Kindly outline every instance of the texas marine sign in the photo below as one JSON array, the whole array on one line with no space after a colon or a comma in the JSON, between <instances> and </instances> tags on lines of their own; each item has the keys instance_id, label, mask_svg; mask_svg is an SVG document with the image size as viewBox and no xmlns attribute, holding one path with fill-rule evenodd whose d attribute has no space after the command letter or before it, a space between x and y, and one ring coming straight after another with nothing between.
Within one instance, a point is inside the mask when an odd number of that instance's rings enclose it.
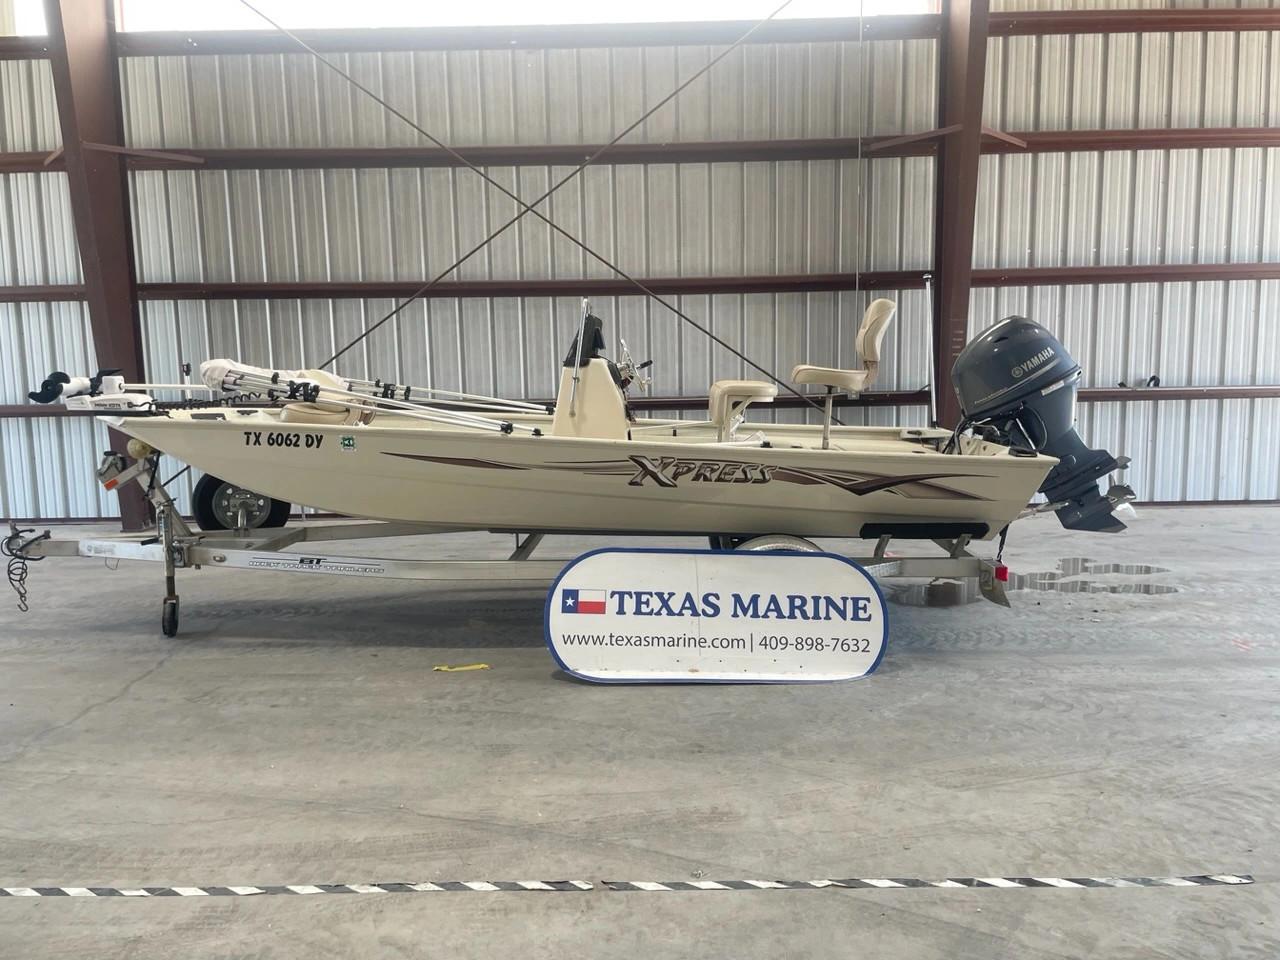
<instances>
[{"instance_id":1,"label":"texas marine sign","mask_svg":"<svg viewBox=\"0 0 1280 960\"><path fill-rule=\"evenodd\" d=\"M582 555L565 567L547 595L545 618L546 641L554 657L564 670L583 679L608 682L792 682L849 680L872 673L882 658L887 638L887 618L883 597L874 579L851 560L831 554L640 549L602 549Z\"/></svg>"}]
</instances>

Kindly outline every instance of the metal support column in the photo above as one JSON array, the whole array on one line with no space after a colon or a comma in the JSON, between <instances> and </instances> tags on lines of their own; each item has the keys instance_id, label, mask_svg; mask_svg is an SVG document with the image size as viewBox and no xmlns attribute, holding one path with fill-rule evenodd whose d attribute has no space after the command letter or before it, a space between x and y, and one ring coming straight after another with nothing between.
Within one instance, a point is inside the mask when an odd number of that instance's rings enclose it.
<instances>
[{"instance_id":1,"label":"metal support column","mask_svg":"<svg viewBox=\"0 0 1280 960\"><path fill-rule=\"evenodd\" d=\"M936 293L933 304L933 371L940 426L954 427L961 417L951 378L951 366L966 341L969 316L978 169L982 140L982 121L989 6L988 0L944 0L940 72L941 81L939 125L960 127L942 141L936 168L936 208L935 253Z\"/></svg>"},{"instance_id":2,"label":"metal support column","mask_svg":"<svg viewBox=\"0 0 1280 960\"><path fill-rule=\"evenodd\" d=\"M110 0L45 0L49 55L63 141L63 154L97 360L101 368L119 368L129 381L144 379L125 163L121 154L83 147L85 143L124 146L117 66L114 50L114 23ZM149 523L150 511L142 492L133 484L121 486L119 493L124 529L139 530ZM125 437L112 431L111 448L123 453Z\"/></svg>"}]
</instances>

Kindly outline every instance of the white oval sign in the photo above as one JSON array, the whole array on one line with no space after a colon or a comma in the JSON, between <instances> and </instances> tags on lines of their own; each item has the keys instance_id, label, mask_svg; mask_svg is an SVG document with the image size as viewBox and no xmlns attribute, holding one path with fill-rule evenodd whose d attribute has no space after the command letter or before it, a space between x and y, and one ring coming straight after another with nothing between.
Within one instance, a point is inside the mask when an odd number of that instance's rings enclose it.
<instances>
[{"instance_id":1,"label":"white oval sign","mask_svg":"<svg viewBox=\"0 0 1280 960\"><path fill-rule=\"evenodd\" d=\"M576 677L603 682L824 682L854 679L872 673L882 658L888 637L885 601L874 579L854 562L834 554L616 548L597 550L578 557L562 571L547 596L544 621L547 645L561 667Z\"/></svg>"}]
</instances>

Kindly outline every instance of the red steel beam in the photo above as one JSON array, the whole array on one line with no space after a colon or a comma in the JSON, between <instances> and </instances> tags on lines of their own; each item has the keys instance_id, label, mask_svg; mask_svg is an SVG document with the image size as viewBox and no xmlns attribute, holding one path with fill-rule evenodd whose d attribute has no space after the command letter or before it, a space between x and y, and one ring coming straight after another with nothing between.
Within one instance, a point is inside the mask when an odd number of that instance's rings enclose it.
<instances>
[{"instance_id":1,"label":"red steel beam","mask_svg":"<svg viewBox=\"0 0 1280 960\"><path fill-rule=\"evenodd\" d=\"M1167 149L1194 149L1280 146L1280 128L1250 127L1228 128L1194 128L1126 130L1086 130L1017 132L1011 135L1025 142L1025 148L998 140L983 144L983 154L1051 153Z\"/></svg>"},{"instance_id":2,"label":"red steel beam","mask_svg":"<svg viewBox=\"0 0 1280 960\"><path fill-rule=\"evenodd\" d=\"M686 295L825 292L861 289L870 290L914 288L923 287L923 271L887 271L879 272L723 277L674 277L644 278L641 282L655 293L666 295ZM216 283L196 282L144 283L137 286L142 300L333 299L368 299L399 298L413 295L422 285L422 281L392 281ZM641 295L636 286L622 279L569 279L444 281L425 292L424 298L437 299L495 297L618 296Z\"/></svg>"},{"instance_id":3,"label":"red steel beam","mask_svg":"<svg viewBox=\"0 0 1280 960\"><path fill-rule=\"evenodd\" d=\"M1280 263L1246 263L1202 264L1102 265L973 270L972 285L980 287L1013 287L1126 283L1190 282L1280 279Z\"/></svg>"},{"instance_id":4,"label":"red steel beam","mask_svg":"<svg viewBox=\"0 0 1280 960\"><path fill-rule=\"evenodd\" d=\"M112 46L114 27L106 0L45 0L52 78L58 107L70 197L96 354L100 367L120 369L129 380L141 380L143 367L125 166L119 154L85 149L84 143L123 145L117 62ZM127 485L119 494L125 530L141 530L149 519L146 501L137 485ZM112 432L112 449L122 449L125 437Z\"/></svg>"},{"instance_id":5,"label":"red steel beam","mask_svg":"<svg viewBox=\"0 0 1280 960\"><path fill-rule=\"evenodd\" d=\"M63 171L65 168L60 151L51 161L49 151L23 151L0 153L0 174L13 173L38 173L56 171Z\"/></svg>"},{"instance_id":6,"label":"red steel beam","mask_svg":"<svg viewBox=\"0 0 1280 960\"><path fill-rule=\"evenodd\" d=\"M1280 279L1280 263L1231 263L1227 264L1174 264L1052 267L972 270L972 287L1012 287L1138 283L1195 282ZM646 278L641 281L660 294L675 295L832 292L861 289L876 290L921 289L924 285L924 271L883 271L858 274L851 273L717 277ZM422 281L377 281L217 283L189 282L138 283L138 299L144 300L379 299L404 297L418 290ZM459 298L639 295L635 287L617 279L555 279L547 280L445 281L430 290L426 297L437 299ZM86 299L85 288L78 285L0 286L0 303L80 301Z\"/></svg>"},{"instance_id":7,"label":"red steel beam","mask_svg":"<svg viewBox=\"0 0 1280 960\"><path fill-rule=\"evenodd\" d=\"M1272 31L1280 29L1280 9L1254 9L1222 8L1218 9L1174 9L1062 10L993 13L990 17L989 29L991 36L1017 36L1063 34L1096 34L1170 32L1232 32L1258 30Z\"/></svg>"},{"instance_id":8,"label":"red steel beam","mask_svg":"<svg viewBox=\"0 0 1280 960\"><path fill-rule=\"evenodd\" d=\"M324 52L380 52L421 50L448 50L582 48L732 44L757 21L717 21L711 22L641 23L301 30L295 33L311 47ZM860 25L858 17L775 20L763 25L748 39L749 43L800 43L817 42L930 38L939 35L939 17L931 13L869 17ZM120 35L120 56L296 53L301 48L287 37L272 30L127 32Z\"/></svg>"},{"instance_id":9,"label":"red steel beam","mask_svg":"<svg viewBox=\"0 0 1280 960\"><path fill-rule=\"evenodd\" d=\"M1280 398L1280 385L1228 385L1224 386L1194 386L1143 388L1085 388L1079 393L1083 402L1166 401L1177 400L1187 401L1208 400L1271 399Z\"/></svg>"},{"instance_id":10,"label":"red steel beam","mask_svg":"<svg viewBox=\"0 0 1280 960\"><path fill-rule=\"evenodd\" d=\"M49 43L46 37L38 36L0 36L0 61L15 60L43 59L49 57Z\"/></svg>"},{"instance_id":11,"label":"red steel beam","mask_svg":"<svg viewBox=\"0 0 1280 960\"><path fill-rule=\"evenodd\" d=\"M939 124L944 126L957 125L961 128L942 142L935 171L936 192L935 261L937 284L933 307L933 381L936 386L938 424L949 427L959 422L962 414L952 385L951 366L967 340L979 163L983 140L982 117L987 40L988 0L944 0L939 74L941 78Z\"/></svg>"},{"instance_id":12,"label":"red steel beam","mask_svg":"<svg viewBox=\"0 0 1280 960\"><path fill-rule=\"evenodd\" d=\"M338 147L334 148L253 148L167 149L170 161L156 151L126 156L129 170L190 169L195 162L203 169L371 169L457 167L461 163L438 147ZM1235 128L1204 128L1014 132L1007 135L1027 143L1025 148L993 138L983 138L982 154L1054 153L1164 149L1194 149L1280 146L1280 128L1239 127ZM594 165L853 159L859 155L859 138L816 138L755 141L730 141L619 145L609 149ZM600 148L595 144L463 146L457 152L479 166L536 166L575 165ZM869 159L936 155L937 143L933 132L898 137L863 137L861 154ZM43 151L0 153L0 173L37 173L65 170L62 156Z\"/></svg>"},{"instance_id":13,"label":"red steel beam","mask_svg":"<svg viewBox=\"0 0 1280 960\"><path fill-rule=\"evenodd\" d=\"M1258 280L1280 280L1280 263L1231 263L1227 264L1174 264L1052 267L972 270L971 278L973 288ZM924 285L924 271L884 271L880 272L723 277L646 278L641 281L657 292L669 295L832 292L859 289L878 290L921 289ZM171 301L175 300L334 299L387 299L407 296L421 287L421 280L394 281L213 283L197 282L138 283L139 300ZM446 281L435 286L426 296L433 299L502 297L607 296L639 295L637 289L624 281L612 279L555 279L549 280ZM84 301L86 289L78 285L0 286L0 303Z\"/></svg>"},{"instance_id":14,"label":"red steel beam","mask_svg":"<svg viewBox=\"0 0 1280 960\"><path fill-rule=\"evenodd\" d=\"M82 301L86 299L85 288L81 285L52 285L0 286L0 303L37 303Z\"/></svg>"},{"instance_id":15,"label":"red steel beam","mask_svg":"<svg viewBox=\"0 0 1280 960\"><path fill-rule=\"evenodd\" d=\"M656 164L851 159L874 151L876 157L929 156L936 151L930 142L916 142L880 149L880 145L899 138L867 137L859 145L859 138L830 138L623 144L609 148L593 165ZM162 169L185 168L193 161L202 162L204 169L287 169L460 167L464 164L449 152L434 147L167 149L167 153L186 162L170 162L152 157L131 157L130 169ZM455 152L477 166L575 166L602 149L602 144L462 146Z\"/></svg>"}]
</instances>

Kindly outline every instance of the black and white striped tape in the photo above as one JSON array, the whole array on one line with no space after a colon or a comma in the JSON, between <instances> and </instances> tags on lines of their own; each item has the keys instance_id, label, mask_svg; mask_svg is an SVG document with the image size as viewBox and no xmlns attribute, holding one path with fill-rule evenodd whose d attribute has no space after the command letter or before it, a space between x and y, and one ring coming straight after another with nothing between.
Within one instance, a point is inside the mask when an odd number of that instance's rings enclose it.
<instances>
[{"instance_id":1,"label":"black and white striped tape","mask_svg":"<svg viewBox=\"0 0 1280 960\"><path fill-rule=\"evenodd\" d=\"M1025 877L952 878L937 880L910 878L860 878L805 880L601 881L603 890L623 892L738 891L831 889L1011 889L1050 888L1067 889L1141 887L1177 887L1239 885L1254 883L1250 875L1223 874L1174 877L1079 877L1073 878ZM0 897L233 897L277 895L368 894L468 892L581 892L596 889L592 882L581 880L549 881L448 881L405 883L363 883L333 884L139 887L133 888L70 886L0 887Z\"/></svg>"},{"instance_id":2,"label":"black and white striped tape","mask_svg":"<svg viewBox=\"0 0 1280 960\"><path fill-rule=\"evenodd\" d=\"M0 897L177 897L348 894L461 892L572 892L593 890L591 882L576 880L556 881L448 881L405 883L377 883L272 885L137 887L131 888L69 886L0 887Z\"/></svg>"},{"instance_id":3,"label":"black and white striped tape","mask_svg":"<svg viewBox=\"0 0 1280 960\"><path fill-rule=\"evenodd\" d=\"M827 888L850 889L1017 889L1051 888L1070 889L1136 887L1183 887L1251 884L1254 879L1248 875L1221 874L1178 877L1077 877L1073 878L1021 877L950 878L934 880L915 878L855 878L800 881L770 880L623 881L604 881L604 886L610 890L643 892L790 889L820 889Z\"/></svg>"}]
</instances>

